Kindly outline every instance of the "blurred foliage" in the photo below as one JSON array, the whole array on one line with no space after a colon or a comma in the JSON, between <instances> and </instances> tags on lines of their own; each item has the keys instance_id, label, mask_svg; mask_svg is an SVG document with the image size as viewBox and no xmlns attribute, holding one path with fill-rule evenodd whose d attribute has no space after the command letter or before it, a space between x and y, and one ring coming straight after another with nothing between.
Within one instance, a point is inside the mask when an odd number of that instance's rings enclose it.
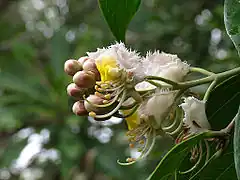
<instances>
[{"instance_id":1,"label":"blurred foliage","mask_svg":"<svg viewBox=\"0 0 240 180\"><path fill-rule=\"evenodd\" d=\"M0 179L52 179L95 180L144 179L152 172L158 161L152 159L128 167L121 167L116 163L117 159L124 159L130 154L125 136L126 126L122 120L119 125L116 120L100 124L84 118L74 116L70 109L74 101L68 97L65 89L71 78L67 77L63 71L64 61L71 58L78 58L84 55L86 51L92 51L99 47L109 45L115 41L100 11L96 0L16 0L12 1L2 0L0 4L0 144ZM128 46L138 50L143 54L149 50L159 49L166 52L178 54L180 58L196 66L200 66L217 72L232 68L240 64L236 50L224 30L223 11L223 1L219 0L179 0L145 0L141 2L140 8L129 27L126 40ZM156 152L152 157L162 158L161 148L169 142L159 139L156 148Z\"/></svg>"}]
</instances>

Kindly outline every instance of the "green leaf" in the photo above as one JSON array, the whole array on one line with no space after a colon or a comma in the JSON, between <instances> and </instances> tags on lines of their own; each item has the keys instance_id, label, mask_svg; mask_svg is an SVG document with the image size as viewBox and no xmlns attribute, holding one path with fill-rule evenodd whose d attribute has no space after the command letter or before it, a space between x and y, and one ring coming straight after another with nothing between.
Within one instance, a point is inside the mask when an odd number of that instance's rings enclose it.
<instances>
[{"instance_id":1,"label":"green leaf","mask_svg":"<svg viewBox=\"0 0 240 180\"><path fill-rule=\"evenodd\" d=\"M159 164L154 171L148 178L148 180L163 180L171 178L169 177L174 177L175 171L178 170L182 162L188 154L188 153L193 146L197 144L200 140L206 138L208 134L209 133L206 132L196 135L177 145L170 150L160 162Z\"/></svg>"},{"instance_id":2,"label":"green leaf","mask_svg":"<svg viewBox=\"0 0 240 180\"><path fill-rule=\"evenodd\" d=\"M206 104L206 110L207 116L213 130L220 130L224 128L229 124L236 114L238 110L238 107L240 103L240 75L231 78L223 82L219 85L212 91ZM234 168L233 147L232 140L232 136L230 136L231 141L224 153L224 154L217 159L211 162L195 179L216 179L220 180L229 179L236 179L236 173ZM212 152L216 150L213 147Z\"/></svg>"},{"instance_id":3,"label":"green leaf","mask_svg":"<svg viewBox=\"0 0 240 180\"><path fill-rule=\"evenodd\" d=\"M234 159L236 171L238 179L240 179L240 105L239 108L237 115L235 117L235 124L234 139Z\"/></svg>"},{"instance_id":4,"label":"green leaf","mask_svg":"<svg viewBox=\"0 0 240 180\"><path fill-rule=\"evenodd\" d=\"M113 34L116 38L118 41L122 41L125 42L125 36L126 30L132 18L138 9L140 4L141 0L99 0L99 4L103 14Z\"/></svg>"},{"instance_id":5,"label":"green leaf","mask_svg":"<svg viewBox=\"0 0 240 180\"><path fill-rule=\"evenodd\" d=\"M227 32L234 44L240 56L240 20L239 22L240 16L240 5L239 0L225 0L224 9L224 19L225 25Z\"/></svg>"},{"instance_id":6,"label":"green leaf","mask_svg":"<svg viewBox=\"0 0 240 180\"><path fill-rule=\"evenodd\" d=\"M211 179L216 180L214 179L220 180L224 180L228 179L235 180L236 178L236 173L234 168L233 151L233 145L231 141L227 148L221 156L217 158L212 160L197 176L192 179L195 180L202 180ZM216 152L215 147L216 146L212 146L210 152L211 150L212 154ZM196 171L192 174L190 174L190 177L193 176ZM231 139L232 140L232 136Z\"/></svg>"},{"instance_id":7,"label":"green leaf","mask_svg":"<svg viewBox=\"0 0 240 180\"><path fill-rule=\"evenodd\" d=\"M240 102L240 75L237 75L225 81L219 85L212 91L206 104L206 113L209 121L213 130L219 130L223 128L228 125L229 122L233 119L236 114L237 113Z\"/></svg>"}]
</instances>

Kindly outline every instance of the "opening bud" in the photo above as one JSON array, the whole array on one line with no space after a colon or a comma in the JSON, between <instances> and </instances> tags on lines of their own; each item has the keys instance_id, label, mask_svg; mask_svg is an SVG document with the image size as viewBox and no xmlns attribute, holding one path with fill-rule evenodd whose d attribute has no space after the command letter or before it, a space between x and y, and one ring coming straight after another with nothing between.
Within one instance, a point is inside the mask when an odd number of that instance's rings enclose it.
<instances>
[{"instance_id":1,"label":"opening bud","mask_svg":"<svg viewBox=\"0 0 240 180\"><path fill-rule=\"evenodd\" d=\"M82 65L76 60L70 59L71 60L67 60L64 65L64 70L68 75L72 76L79 71L83 70L82 69Z\"/></svg>"},{"instance_id":2,"label":"opening bud","mask_svg":"<svg viewBox=\"0 0 240 180\"><path fill-rule=\"evenodd\" d=\"M89 88L94 87L94 86L96 82L94 73L93 73L89 71L78 71L73 77L73 81L78 87L83 88Z\"/></svg>"}]
</instances>

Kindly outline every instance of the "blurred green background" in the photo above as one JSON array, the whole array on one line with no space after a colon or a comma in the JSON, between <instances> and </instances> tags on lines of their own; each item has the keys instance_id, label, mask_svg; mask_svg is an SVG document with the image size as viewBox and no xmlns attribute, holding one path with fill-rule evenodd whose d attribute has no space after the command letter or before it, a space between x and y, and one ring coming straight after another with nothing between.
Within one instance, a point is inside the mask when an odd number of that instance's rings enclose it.
<instances>
[{"instance_id":1,"label":"blurred green background","mask_svg":"<svg viewBox=\"0 0 240 180\"><path fill-rule=\"evenodd\" d=\"M96 0L0 0L0 7L0 180L22 179L31 180L39 179L48 180L108 180L135 179L140 180L145 179L152 170L162 155L163 149L172 143L164 139L159 139L154 152L150 159L129 167L122 167L116 163L117 159L124 161L127 156L137 154L135 150L129 151L127 140L125 136L126 128L125 122L119 119L112 119L103 123L95 122L86 118L76 117L71 111L71 107L74 101L66 95L66 86L72 81L63 71L63 65L66 60L72 58L77 59L84 55L86 51L94 51L99 47L107 46L115 41L104 20ZM195 66L199 66L217 72L232 68L240 65L237 59L237 53L224 29L223 12L223 0L142 0L140 8L130 25L127 34L127 43L129 47L139 50L143 55L149 50L154 50L158 49L170 53L177 54L182 59Z\"/></svg>"}]
</instances>

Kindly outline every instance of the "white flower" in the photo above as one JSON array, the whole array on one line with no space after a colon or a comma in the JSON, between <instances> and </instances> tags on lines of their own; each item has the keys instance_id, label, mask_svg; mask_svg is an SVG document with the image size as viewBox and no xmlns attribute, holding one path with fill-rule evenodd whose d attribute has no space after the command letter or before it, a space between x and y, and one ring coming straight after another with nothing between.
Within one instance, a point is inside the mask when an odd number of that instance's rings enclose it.
<instances>
[{"instance_id":1,"label":"white flower","mask_svg":"<svg viewBox=\"0 0 240 180\"><path fill-rule=\"evenodd\" d=\"M201 101L193 97L188 97L184 99L184 103L183 103L180 105L184 111L185 113L183 121L185 125L189 128L191 134L192 133L196 133L201 132L207 130L211 128L209 122L208 122L205 110L205 101Z\"/></svg>"},{"instance_id":2,"label":"white flower","mask_svg":"<svg viewBox=\"0 0 240 180\"><path fill-rule=\"evenodd\" d=\"M115 44L110 46L106 48L101 48L103 49L98 48L96 52L88 52L87 54L90 58L95 60L97 65L98 69L101 69L100 65L101 66L111 66L111 71L115 73L119 68L122 69L126 70L127 72L131 71L130 72L134 73L134 75L138 77L139 75L143 73L141 69L141 58L137 52L130 50L127 49L123 43L117 43ZM101 74L101 70L99 70L100 72Z\"/></svg>"},{"instance_id":3,"label":"white flower","mask_svg":"<svg viewBox=\"0 0 240 180\"><path fill-rule=\"evenodd\" d=\"M154 117L154 121L155 123L154 125L156 129L160 128L162 124L163 121L165 120L169 113L174 103L175 98L176 94L177 91L170 91L167 89L161 89L163 90L158 90L153 94L151 98L145 101L140 108L139 112L140 114L144 114L150 117Z\"/></svg>"},{"instance_id":4,"label":"white flower","mask_svg":"<svg viewBox=\"0 0 240 180\"><path fill-rule=\"evenodd\" d=\"M151 54L149 51L148 53L144 61L143 60L143 65L145 68L145 72L146 76L152 75L153 76L158 76L174 81L178 82L182 81L189 71L189 65L186 63L181 61L176 55L169 54L162 52L157 51Z\"/></svg>"},{"instance_id":5,"label":"white flower","mask_svg":"<svg viewBox=\"0 0 240 180\"><path fill-rule=\"evenodd\" d=\"M142 64L144 72L143 76L156 76L171 80L177 82L181 82L187 74L189 71L189 65L186 63L181 61L177 56L177 55L168 54L163 52L155 51L154 53L148 52L145 59L143 60ZM138 84L137 83L136 88L137 90L146 89L153 89L156 87L151 84L147 82L142 82ZM167 84L159 81L154 81L163 85Z\"/></svg>"}]
</instances>

